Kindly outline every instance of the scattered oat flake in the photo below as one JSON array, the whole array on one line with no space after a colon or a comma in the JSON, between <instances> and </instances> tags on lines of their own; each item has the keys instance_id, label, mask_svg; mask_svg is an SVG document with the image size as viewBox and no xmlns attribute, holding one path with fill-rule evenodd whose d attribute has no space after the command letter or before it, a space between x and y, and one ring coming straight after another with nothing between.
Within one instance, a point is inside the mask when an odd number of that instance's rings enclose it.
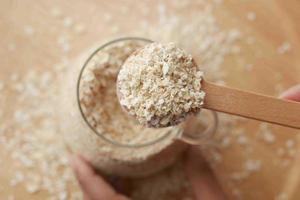
<instances>
[{"instance_id":1,"label":"scattered oat flake","mask_svg":"<svg viewBox=\"0 0 300 200\"><path fill-rule=\"evenodd\" d=\"M226 137L222 138L221 144L223 148L229 147L231 143L231 138L229 137Z\"/></svg>"},{"instance_id":2,"label":"scattered oat flake","mask_svg":"<svg viewBox=\"0 0 300 200\"><path fill-rule=\"evenodd\" d=\"M28 184L26 187L27 192L33 194L31 193L35 193L39 191L40 189L40 187L38 185L34 184Z\"/></svg>"},{"instance_id":3,"label":"scattered oat flake","mask_svg":"<svg viewBox=\"0 0 300 200\"><path fill-rule=\"evenodd\" d=\"M24 31L26 35L31 36L35 33L35 31L33 27L28 25L24 27Z\"/></svg>"},{"instance_id":4,"label":"scattered oat flake","mask_svg":"<svg viewBox=\"0 0 300 200\"><path fill-rule=\"evenodd\" d=\"M69 52L71 49L70 44L68 43L64 43L66 44L62 45L62 51L65 53Z\"/></svg>"},{"instance_id":5,"label":"scattered oat flake","mask_svg":"<svg viewBox=\"0 0 300 200\"><path fill-rule=\"evenodd\" d=\"M51 9L51 15L54 17L60 17L62 15L62 11L59 9L61 8L55 7Z\"/></svg>"},{"instance_id":6,"label":"scattered oat flake","mask_svg":"<svg viewBox=\"0 0 300 200\"><path fill-rule=\"evenodd\" d=\"M249 141L248 137L243 134L242 134L238 136L237 139L237 143L241 145L245 145L249 143Z\"/></svg>"},{"instance_id":7,"label":"scattered oat flake","mask_svg":"<svg viewBox=\"0 0 300 200\"><path fill-rule=\"evenodd\" d=\"M222 162L223 159L221 154L217 152L214 152L213 155L213 162L218 163Z\"/></svg>"},{"instance_id":8,"label":"scattered oat flake","mask_svg":"<svg viewBox=\"0 0 300 200\"><path fill-rule=\"evenodd\" d=\"M256 17L256 13L254 12L248 12L247 15L247 19L250 21L255 21Z\"/></svg>"},{"instance_id":9,"label":"scattered oat flake","mask_svg":"<svg viewBox=\"0 0 300 200\"><path fill-rule=\"evenodd\" d=\"M286 147L290 149L294 147L295 145L295 141L292 139L290 139L286 141Z\"/></svg>"},{"instance_id":10,"label":"scattered oat flake","mask_svg":"<svg viewBox=\"0 0 300 200\"><path fill-rule=\"evenodd\" d=\"M15 73L14 73L10 76L10 80L15 82L16 81L19 79L19 74Z\"/></svg>"},{"instance_id":11,"label":"scattered oat flake","mask_svg":"<svg viewBox=\"0 0 300 200\"><path fill-rule=\"evenodd\" d=\"M248 172L243 171L241 172L232 172L234 173L230 174L230 178L233 180L238 181L246 180L244 179L248 178L249 174Z\"/></svg>"},{"instance_id":12,"label":"scattered oat flake","mask_svg":"<svg viewBox=\"0 0 300 200\"><path fill-rule=\"evenodd\" d=\"M112 19L112 15L109 13L104 13L103 17L104 15L104 19L106 22L110 22Z\"/></svg>"},{"instance_id":13,"label":"scattered oat flake","mask_svg":"<svg viewBox=\"0 0 300 200\"><path fill-rule=\"evenodd\" d=\"M265 142L270 144L274 142L276 138L270 127L267 123L261 123L259 127L258 133L258 137L265 141Z\"/></svg>"},{"instance_id":14,"label":"scattered oat flake","mask_svg":"<svg viewBox=\"0 0 300 200\"><path fill-rule=\"evenodd\" d=\"M291 44L289 42L285 42L281 44L277 49L278 54L284 54L290 51L291 49Z\"/></svg>"},{"instance_id":15,"label":"scattered oat flake","mask_svg":"<svg viewBox=\"0 0 300 200\"><path fill-rule=\"evenodd\" d=\"M67 189L58 188L59 183L64 183L73 180L72 173L69 169L65 168L66 164L63 160L67 156L67 152L62 141L57 139L57 126L54 117L51 113L51 109L53 109L53 98L57 95L53 89L53 84L44 84L47 82L55 82L54 76L49 76L49 72L45 71L40 75L35 70L29 71L24 74L12 74L10 79L14 80L14 85L22 85L23 89L19 91L17 100L22 99L22 105L15 104L15 110L10 121L14 124L17 124L14 129L9 131L9 138L4 137L8 131L6 124L0 127L1 136L0 141L4 151L10 156L13 161L19 163L14 168L14 173L10 180L10 185L13 187L19 184L24 185L28 193L34 193L40 190L48 191L54 199L59 194ZM37 120L41 121L40 125L33 123ZM65 174L70 173L62 179L61 173ZM46 88L47 94L43 92ZM39 103L40 107L36 107Z\"/></svg>"},{"instance_id":16,"label":"scattered oat flake","mask_svg":"<svg viewBox=\"0 0 300 200\"><path fill-rule=\"evenodd\" d=\"M246 64L244 68L248 71L252 71L253 69L253 64L247 64L247 66Z\"/></svg>"},{"instance_id":17,"label":"scattered oat flake","mask_svg":"<svg viewBox=\"0 0 300 200\"><path fill-rule=\"evenodd\" d=\"M75 33L80 34L82 34L85 30L85 26L81 24L76 24L74 28Z\"/></svg>"},{"instance_id":18,"label":"scattered oat flake","mask_svg":"<svg viewBox=\"0 0 300 200\"><path fill-rule=\"evenodd\" d=\"M111 27L113 28L111 29L113 33L118 33L120 31L120 27L117 25Z\"/></svg>"},{"instance_id":19,"label":"scattered oat flake","mask_svg":"<svg viewBox=\"0 0 300 200\"><path fill-rule=\"evenodd\" d=\"M71 49L70 43L68 38L64 35L61 35L57 40L57 42L63 52L66 53L70 51Z\"/></svg>"},{"instance_id":20,"label":"scattered oat flake","mask_svg":"<svg viewBox=\"0 0 300 200\"><path fill-rule=\"evenodd\" d=\"M250 172L255 172L260 170L261 166L261 164L262 164L260 160L254 160L250 159L246 161L245 164L245 169Z\"/></svg>"},{"instance_id":21,"label":"scattered oat flake","mask_svg":"<svg viewBox=\"0 0 300 200\"><path fill-rule=\"evenodd\" d=\"M275 141L275 137L273 133L269 131L266 131L262 133L264 141L268 143L273 143Z\"/></svg>"},{"instance_id":22,"label":"scattered oat flake","mask_svg":"<svg viewBox=\"0 0 300 200\"><path fill-rule=\"evenodd\" d=\"M70 28L74 23L73 19L70 17L65 17L63 20L63 24L65 28Z\"/></svg>"}]
</instances>

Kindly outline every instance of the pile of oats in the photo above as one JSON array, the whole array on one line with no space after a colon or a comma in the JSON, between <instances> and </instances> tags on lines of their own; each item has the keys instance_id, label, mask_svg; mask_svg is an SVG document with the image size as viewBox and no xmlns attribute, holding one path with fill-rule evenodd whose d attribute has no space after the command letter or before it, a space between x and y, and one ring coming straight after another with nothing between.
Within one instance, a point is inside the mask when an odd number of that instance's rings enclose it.
<instances>
[{"instance_id":1,"label":"pile of oats","mask_svg":"<svg viewBox=\"0 0 300 200\"><path fill-rule=\"evenodd\" d=\"M195 113L200 110L205 96L205 92L201 90L201 84L203 72L199 71L196 64L191 56L181 49L177 47L172 43L165 44L155 43L151 43L138 51L128 58L120 70L118 77L118 86L121 105L125 107L131 115L135 116L140 123L152 127L163 127L175 125L183 121L188 114Z\"/></svg>"},{"instance_id":2,"label":"pile of oats","mask_svg":"<svg viewBox=\"0 0 300 200\"><path fill-rule=\"evenodd\" d=\"M118 100L116 88L116 80L120 69L125 60L136 50L147 44L141 41L123 41L111 45L96 54L89 62L84 70L81 81L80 88L80 104L87 121L100 133L113 140L121 143L134 144L138 144L153 140L162 136L167 132L172 128L168 128L160 130L146 129L138 124L129 116L123 110Z\"/></svg>"}]
</instances>

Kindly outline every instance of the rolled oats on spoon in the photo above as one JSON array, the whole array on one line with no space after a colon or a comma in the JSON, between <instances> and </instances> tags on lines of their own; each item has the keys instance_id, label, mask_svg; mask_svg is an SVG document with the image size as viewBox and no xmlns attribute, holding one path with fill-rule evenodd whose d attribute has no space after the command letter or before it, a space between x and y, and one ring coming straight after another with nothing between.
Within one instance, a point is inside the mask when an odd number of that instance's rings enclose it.
<instances>
[{"instance_id":1,"label":"rolled oats on spoon","mask_svg":"<svg viewBox=\"0 0 300 200\"><path fill-rule=\"evenodd\" d=\"M167 44L151 43L132 54L124 63L118 75L117 84L118 97L121 104L130 115L135 117L140 123L149 127L159 128L176 125L185 120L188 115L197 113L203 108L263 121L294 128L300 128L300 104L283 100L277 98L216 85L203 80L203 73L197 69L197 66L191 55L176 46L172 43Z\"/></svg>"},{"instance_id":2,"label":"rolled oats on spoon","mask_svg":"<svg viewBox=\"0 0 300 200\"><path fill-rule=\"evenodd\" d=\"M184 121L189 114L198 112L203 104L205 92L201 90L201 82L203 74L198 68L191 55L177 47L172 43L167 44L151 43L130 56L123 65L119 73L117 87L121 105L127 110L130 115L134 116L140 123L150 127L161 127L172 126Z\"/></svg>"}]
</instances>

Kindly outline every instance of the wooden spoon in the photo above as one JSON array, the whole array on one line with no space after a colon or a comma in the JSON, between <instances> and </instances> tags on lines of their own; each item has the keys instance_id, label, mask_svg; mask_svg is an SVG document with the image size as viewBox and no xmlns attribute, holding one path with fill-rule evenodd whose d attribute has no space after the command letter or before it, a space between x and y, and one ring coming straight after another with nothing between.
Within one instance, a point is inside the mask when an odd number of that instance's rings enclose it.
<instances>
[{"instance_id":1,"label":"wooden spoon","mask_svg":"<svg viewBox=\"0 0 300 200\"><path fill-rule=\"evenodd\" d=\"M300 129L300 104L295 102L287 101L275 98L239 90L216 85L202 80L201 88L206 94L204 101L204 105L200 106L208 109L231 114L263 121L281 125ZM168 52L168 57L177 60L172 62L163 61L168 66L169 64L176 63L178 68L178 63L182 64L186 63L181 60L189 60L190 56L184 54L182 50L170 44L165 45L157 43L152 43L138 50L132 54L128 60L131 59L128 63L127 60L123 65L121 70L128 68L135 71L141 64L140 60L144 60L144 63L152 62L153 65L143 64L144 70L146 71L147 67L162 66L162 60L151 58L164 58ZM159 128L176 125L184 120L189 114L193 114L199 110L195 108L187 111L182 110L182 113L163 113L158 116L152 116L152 118L143 120L147 126ZM119 101L125 100L120 88L123 84L119 81L120 72L117 80L117 90ZM156 76L153 80L157 80L155 78L164 78L163 66L162 68L161 67L162 73L154 73L150 76ZM192 60L191 66L184 65L185 68L190 67L191 69L195 69L196 63ZM125 80L129 73L123 73L123 79ZM136 117L135 111L129 113L131 116ZM191 76L187 78L194 78L190 73L186 73L186 76ZM173 88L177 81L170 82ZM168 118L166 122L160 123L164 118ZM128 112L128 109L121 103L122 107ZM144 80L152 77L143 77ZM176 102L172 107L176 108ZM182 55L179 59L178 55Z\"/></svg>"},{"instance_id":2,"label":"wooden spoon","mask_svg":"<svg viewBox=\"0 0 300 200\"><path fill-rule=\"evenodd\" d=\"M300 129L300 103L280 99L272 97L254 93L226 87L217 85L203 80L202 83L202 87L206 94L203 107L208 109L231 114L253 119L289 127L294 128Z\"/></svg>"}]
</instances>

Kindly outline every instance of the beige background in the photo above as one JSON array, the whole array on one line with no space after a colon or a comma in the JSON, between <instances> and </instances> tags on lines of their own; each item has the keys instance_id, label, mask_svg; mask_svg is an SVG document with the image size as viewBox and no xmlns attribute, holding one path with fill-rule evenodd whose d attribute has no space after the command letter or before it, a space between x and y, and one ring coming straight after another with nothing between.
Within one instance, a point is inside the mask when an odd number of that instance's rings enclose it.
<instances>
[{"instance_id":1,"label":"beige background","mask_svg":"<svg viewBox=\"0 0 300 200\"><path fill-rule=\"evenodd\" d=\"M80 1L35 1L1 0L0 5L0 80L8 83L12 73L22 73L30 69L43 70L51 67L66 57L71 59L80 53L82 49L93 45L93 41L106 41L116 35L130 35L135 28L137 21L141 19L143 8L147 7L151 10L157 5L158 1L98 1L94 0ZM215 14L223 27L232 26L244 31L248 35L255 38L255 43L251 45L241 41L241 50L238 57L230 58L225 62L226 75L226 83L231 86L271 95L277 95L283 90L295 84L300 82L300 61L299 57L300 47L300 2L296 0L267 0L263 1L257 0L224 1ZM217 163L212 161L213 168L227 193L232 199L240 198L245 199L273 199L280 196L295 200L300 198L300 193L298 189L300 185L300 154L287 158L283 158L277 155L278 148L283 147L287 140L291 138L298 142L300 136L295 134L300 132L295 130L276 126L271 127L276 138L275 143L269 144L257 138L258 122L245 120L240 120L236 126L242 130L249 139L252 150L250 154L235 140L238 136L238 131L232 131L232 142L228 148L222 148L217 152L222 161ZM9 187L9 180L14 171L14 164L8 154L0 148L0 182L1 188L0 199L7 199L13 193L17 199L44 199L48 194L41 192L34 195L27 194L23 187ZM71 45L70 51L66 53L58 47L57 42L59 35L68 31L60 17L53 17L50 12L53 7L59 7L63 16L70 16L76 22L84 25L84 33L70 35ZM260 169L243 180L233 182L229 176L235 171L239 170L249 158L258 159L262 161ZM7 122L14 109L15 94L9 91L3 91L0 96L0 108L3 113L0 126ZM291 49L283 54L279 54L277 50L285 41L291 44ZM211 159L215 159L217 150L206 149L206 155ZM34 35L29 37L24 30L28 26L34 27ZM248 12L253 12L257 15L254 21L248 20L246 16ZM243 68L247 62L253 64L253 70L249 72ZM111 13L113 19L108 23L104 16L105 13ZM155 13L150 12L147 20L155 19ZM130 9L122 14L124 6ZM284 160L288 160L286 166L281 165ZM183 12L188 13L188 7Z\"/></svg>"}]
</instances>

